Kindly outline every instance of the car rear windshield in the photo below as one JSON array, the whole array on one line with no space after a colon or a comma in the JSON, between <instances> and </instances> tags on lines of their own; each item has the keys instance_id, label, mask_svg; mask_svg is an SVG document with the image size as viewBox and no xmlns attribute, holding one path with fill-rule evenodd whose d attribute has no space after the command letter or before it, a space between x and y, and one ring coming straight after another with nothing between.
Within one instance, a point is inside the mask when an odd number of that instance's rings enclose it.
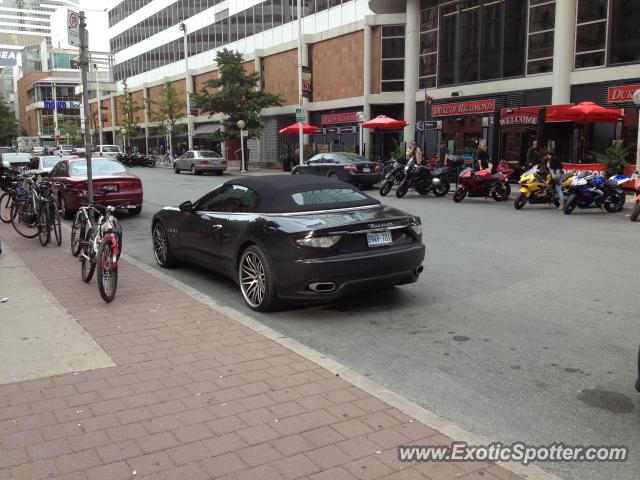
<instances>
[{"instance_id":1,"label":"car rear windshield","mask_svg":"<svg viewBox=\"0 0 640 480\"><path fill-rule=\"evenodd\" d=\"M220 158L220 155L217 153L213 151L199 151L198 150L197 155L199 158Z\"/></svg>"},{"instance_id":2,"label":"car rear windshield","mask_svg":"<svg viewBox=\"0 0 640 480\"><path fill-rule=\"evenodd\" d=\"M307 205L343 204L353 202L360 202L366 200L366 196L354 190L338 188L329 188L327 189L322 189L306 191L294 193L291 196L295 204L302 206Z\"/></svg>"},{"instance_id":3,"label":"car rear windshield","mask_svg":"<svg viewBox=\"0 0 640 480\"><path fill-rule=\"evenodd\" d=\"M46 157L42 157L42 167L45 168L50 168L54 166L60 161L60 157L54 156L48 156Z\"/></svg>"},{"instance_id":4,"label":"car rear windshield","mask_svg":"<svg viewBox=\"0 0 640 480\"><path fill-rule=\"evenodd\" d=\"M106 145L102 147L102 151L104 152L115 153L119 152L119 147L114 145L115 146Z\"/></svg>"},{"instance_id":5,"label":"car rear windshield","mask_svg":"<svg viewBox=\"0 0 640 480\"><path fill-rule=\"evenodd\" d=\"M351 153L340 153L339 156L351 163L358 163L367 162L367 160L363 157L357 154Z\"/></svg>"},{"instance_id":6,"label":"car rear windshield","mask_svg":"<svg viewBox=\"0 0 640 480\"><path fill-rule=\"evenodd\" d=\"M103 174L126 173L126 169L119 163L115 161L104 159L92 159L91 163L92 165L92 174L98 175ZM87 172L87 166L86 161L76 161L70 163L70 176L86 176Z\"/></svg>"}]
</instances>

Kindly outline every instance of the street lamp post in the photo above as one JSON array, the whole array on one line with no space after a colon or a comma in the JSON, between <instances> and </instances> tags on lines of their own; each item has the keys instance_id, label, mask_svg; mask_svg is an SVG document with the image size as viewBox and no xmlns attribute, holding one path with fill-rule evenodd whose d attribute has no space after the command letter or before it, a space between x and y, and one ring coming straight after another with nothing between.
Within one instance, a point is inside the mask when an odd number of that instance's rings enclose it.
<instances>
[{"instance_id":1,"label":"street lamp post","mask_svg":"<svg viewBox=\"0 0 640 480\"><path fill-rule=\"evenodd\" d=\"M127 149L126 134L126 130L123 126L120 131L121 134L123 138L123 147L124 153L127 153Z\"/></svg>"},{"instance_id":2,"label":"street lamp post","mask_svg":"<svg viewBox=\"0 0 640 480\"><path fill-rule=\"evenodd\" d=\"M191 98L192 88L189 76L188 49L187 27L183 20L179 25L180 31L183 31L184 47L185 77L186 87L186 106L187 114L188 136L188 149L193 151L193 126L191 118Z\"/></svg>"},{"instance_id":3,"label":"street lamp post","mask_svg":"<svg viewBox=\"0 0 640 480\"><path fill-rule=\"evenodd\" d=\"M297 18L298 40L298 82L299 104L299 108L300 112L304 113L303 106L304 108L302 76L303 65L302 50L302 34L303 30L302 25L302 7L301 0L297 0ZM304 161L304 145L303 118L299 119L299 165L303 167Z\"/></svg>"},{"instance_id":4,"label":"street lamp post","mask_svg":"<svg viewBox=\"0 0 640 480\"><path fill-rule=\"evenodd\" d=\"M244 129L246 125L244 121L240 119L237 123L237 125L240 130L241 155L241 173L246 173L247 171L245 167L244 141Z\"/></svg>"},{"instance_id":5,"label":"street lamp post","mask_svg":"<svg viewBox=\"0 0 640 480\"><path fill-rule=\"evenodd\" d=\"M362 125L363 125L365 119L364 114L362 111L358 111L360 112L357 112L357 120L359 124L359 137L358 154L362 156L364 155L363 152L363 129Z\"/></svg>"},{"instance_id":6,"label":"street lamp post","mask_svg":"<svg viewBox=\"0 0 640 480\"><path fill-rule=\"evenodd\" d=\"M97 64L94 63L95 81L96 81L97 93L98 127L98 143L99 145L103 144L102 139L102 131L103 129L102 120L101 91Z\"/></svg>"}]
</instances>

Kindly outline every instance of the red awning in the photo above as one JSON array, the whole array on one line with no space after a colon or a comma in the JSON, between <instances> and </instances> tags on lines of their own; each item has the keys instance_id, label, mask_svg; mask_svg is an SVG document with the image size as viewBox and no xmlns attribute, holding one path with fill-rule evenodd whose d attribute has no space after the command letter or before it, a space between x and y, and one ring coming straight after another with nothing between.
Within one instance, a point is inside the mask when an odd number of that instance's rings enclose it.
<instances>
[{"instance_id":1,"label":"red awning","mask_svg":"<svg viewBox=\"0 0 640 480\"><path fill-rule=\"evenodd\" d=\"M397 130L406 126L410 124L403 120L396 120L390 117L383 115L381 115L369 121L362 124L362 127L377 130Z\"/></svg>"},{"instance_id":2,"label":"red awning","mask_svg":"<svg viewBox=\"0 0 640 480\"><path fill-rule=\"evenodd\" d=\"M280 130L279 133L286 135L294 135L299 133L299 123L295 123ZM307 124L303 122L303 134L312 134L322 129L318 127Z\"/></svg>"},{"instance_id":3,"label":"red awning","mask_svg":"<svg viewBox=\"0 0 640 480\"><path fill-rule=\"evenodd\" d=\"M547 112L546 121L570 121L578 123L592 122L602 122L613 123L618 121L622 115L622 109L608 109L600 106L592 102L583 102L574 106L567 105L551 106L547 107Z\"/></svg>"}]
</instances>

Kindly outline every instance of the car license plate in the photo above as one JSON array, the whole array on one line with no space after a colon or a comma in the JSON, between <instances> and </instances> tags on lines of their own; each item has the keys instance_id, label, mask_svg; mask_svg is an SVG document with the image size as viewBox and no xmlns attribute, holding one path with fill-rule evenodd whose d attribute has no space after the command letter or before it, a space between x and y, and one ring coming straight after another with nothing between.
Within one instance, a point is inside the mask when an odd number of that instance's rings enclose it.
<instances>
[{"instance_id":1,"label":"car license plate","mask_svg":"<svg viewBox=\"0 0 640 480\"><path fill-rule=\"evenodd\" d=\"M363 173L370 173L371 169L370 171L370 168L366 167L362 167L364 168L362 169Z\"/></svg>"},{"instance_id":2,"label":"car license plate","mask_svg":"<svg viewBox=\"0 0 640 480\"><path fill-rule=\"evenodd\" d=\"M119 190L118 185L105 185L101 187L102 190L108 192L116 192Z\"/></svg>"},{"instance_id":3,"label":"car license plate","mask_svg":"<svg viewBox=\"0 0 640 480\"><path fill-rule=\"evenodd\" d=\"M379 247L389 245L393 243L391 232L389 231L383 231L385 232L367 233L367 242L369 247Z\"/></svg>"}]
</instances>

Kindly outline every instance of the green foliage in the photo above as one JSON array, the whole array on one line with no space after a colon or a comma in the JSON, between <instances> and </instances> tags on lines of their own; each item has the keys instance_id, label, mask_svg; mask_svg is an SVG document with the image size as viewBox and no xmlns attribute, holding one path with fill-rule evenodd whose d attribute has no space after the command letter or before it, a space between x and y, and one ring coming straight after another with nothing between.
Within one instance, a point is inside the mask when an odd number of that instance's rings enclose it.
<instances>
[{"instance_id":1,"label":"green foliage","mask_svg":"<svg viewBox=\"0 0 640 480\"><path fill-rule=\"evenodd\" d=\"M71 120L67 120L61 125L60 130L61 136L66 142L68 134L69 142L74 146L79 147L83 143L79 124Z\"/></svg>"},{"instance_id":2,"label":"green foliage","mask_svg":"<svg viewBox=\"0 0 640 480\"><path fill-rule=\"evenodd\" d=\"M605 173L607 177L615 175L622 174L624 165L626 165L631 149L623 146L621 142L618 142L608 148L603 155L599 156L599 160L607 165Z\"/></svg>"},{"instance_id":3,"label":"green foliage","mask_svg":"<svg viewBox=\"0 0 640 480\"><path fill-rule=\"evenodd\" d=\"M0 95L0 145L11 145L16 138L20 136L21 130L20 126L13 113L10 111L8 103Z\"/></svg>"},{"instance_id":4,"label":"green foliage","mask_svg":"<svg viewBox=\"0 0 640 480\"><path fill-rule=\"evenodd\" d=\"M269 107L283 105L280 97L255 89L261 76L256 72L249 74L244 70L242 62L243 58L241 53L231 51L225 48L216 54L216 62L218 66L219 78L206 81L200 93L192 97L193 103L200 109L212 115L219 113L226 115L224 122L225 131L216 133L217 140L240 139L240 133L236 123L240 120L244 121L250 137L254 138L259 136L263 128L261 110ZM215 88L219 89L216 94L209 91Z\"/></svg>"},{"instance_id":5,"label":"green foliage","mask_svg":"<svg viewBox=\"0 0 640 480\"><path fill-rule=\"evenodd\" d=\"M393 154L396 161L403 162L406 160L406 151L404 147L404 143L397 143Z\"/></svg>"},{"instance_id":6,"label":"green foliage","mask_svg":"<svg viewBox=\"0 0 640 480\"><path fill-rule=\"evenodd\" d=\"M170 82L166 82L161 91L159 99L147 99L148 105L152 105L158 108L154 110L150 110L151 117L151 121L159 123L163 125L170 125L171 130L175 132L176 123L182 115L186 107L186 102L182 100L175 89Z\"/></svg>"},{"instance_id":7,"label":"green foliage","mask_svg":"<svg viewBox=\"0 0 640 480\"><path fill-rule=\"evenodd\" d=\"M129 138L137 135L140 129L135 119L135 114L142 110L144 108L132 99L132 94L128 91L127 80L123 79L123 93L124 99L120 107L120 113L122 114L123 120L119 123L120 128L125 130L125 135Z\"/></svg>"}]
</instances>

